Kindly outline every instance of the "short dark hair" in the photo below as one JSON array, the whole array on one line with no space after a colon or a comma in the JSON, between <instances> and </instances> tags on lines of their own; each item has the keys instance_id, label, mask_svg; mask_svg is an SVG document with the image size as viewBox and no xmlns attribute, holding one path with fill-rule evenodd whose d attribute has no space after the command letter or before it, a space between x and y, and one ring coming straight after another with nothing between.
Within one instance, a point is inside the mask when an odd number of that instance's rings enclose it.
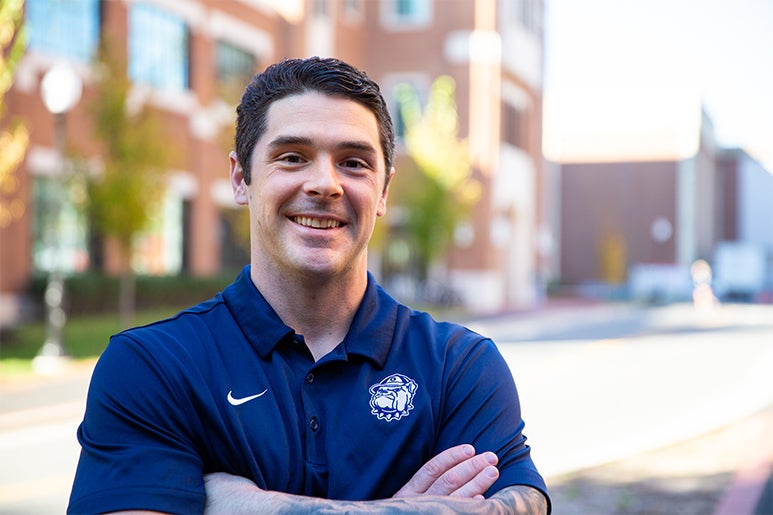
<instances>
[{"instance_id":1,"label":"short dark hair","mask_svg":"<svg viewBox=\"0 0 773 515\"><path fill-rule=\"evenodd\" d=\"M352 100L359 103L374 113L379 127L380 142L384 156L385 172L388 179L394 158L394 130L387 106L377 83L372 80L362 71L339 59L331 58L310 57L305 59L289 59L271 65L264 71L254 76L245 91L237 108L237 116L235 136L235 147L237 158L243 169L245 183L249 184L251 180L251 157L256 143L267 129L267 114L270 106L273 102L289 96L311 92L318 92L328 95Z\"/></svg>"}]
</instances>

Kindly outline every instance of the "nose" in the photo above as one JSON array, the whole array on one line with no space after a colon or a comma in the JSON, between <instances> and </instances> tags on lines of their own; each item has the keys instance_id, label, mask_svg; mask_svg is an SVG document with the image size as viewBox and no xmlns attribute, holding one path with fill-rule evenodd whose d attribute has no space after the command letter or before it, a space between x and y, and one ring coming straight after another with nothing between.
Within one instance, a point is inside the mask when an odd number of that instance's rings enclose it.
<instances>
[{"instance_id":1,"label":"nose","mask_svg":"<svg viewBox=\"0 0 773 515\"><path fill-rule=\"evenodd\" d=\"M334 162L328 159L319 159L310 169L304 188L307 194L314 196L321 196L327 198L337 198L343 195L343 189L340 182L337 168Z\"/></svg>"}]
</instances>

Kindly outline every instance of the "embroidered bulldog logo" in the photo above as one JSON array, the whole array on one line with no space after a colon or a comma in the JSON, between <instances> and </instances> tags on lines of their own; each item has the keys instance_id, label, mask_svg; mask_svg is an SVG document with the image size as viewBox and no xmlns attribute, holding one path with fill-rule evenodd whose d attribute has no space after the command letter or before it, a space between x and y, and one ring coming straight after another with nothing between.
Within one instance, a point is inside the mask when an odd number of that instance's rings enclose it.
<instances>
[{"instance_id":1,"label":"embroidered bulldog logo","mask_svg":"<svg viewBox=\"0 0 773 515\"><path fill-rule=\"evenodd\" d=\"M368 391L371 393L370 405L372 409L371 413L379 419L389 421L394 420L398 420L404 416L408 416L410 411L414 408L412 401L418 387L417 383L413 379L401 374L392 374L380 382L371 386Z\"/></svg>"}]
</instances>

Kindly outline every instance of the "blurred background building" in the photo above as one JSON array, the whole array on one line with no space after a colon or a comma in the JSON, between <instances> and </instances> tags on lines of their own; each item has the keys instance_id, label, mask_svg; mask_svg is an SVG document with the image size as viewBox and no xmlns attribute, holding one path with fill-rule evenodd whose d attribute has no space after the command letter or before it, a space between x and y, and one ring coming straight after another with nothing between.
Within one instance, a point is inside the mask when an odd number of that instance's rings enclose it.
<instances>
[{"instance_id":1,"label":"blurred background building","mask_svg":"<svg viewBox=\"0 0 773 515\"><path fill-rule=\"evenodd\" d=\"M66 114L67 149L76 149L99 161L92 144L93 126L87 109L93 97L94 70L92 65L101 41L109 39L119 58L125 59L131 84L130 103L148 105L162 115L164 144L176 150L167 177L163 211L151 230L137 241L132 264L137 273L209 275L247 263L246 231L236 224L228 176L227 154L232 147L234 110L244 86L255 72L282 58L316 55L340 57L367 71L382 87L401 132L395 89L400 84L409 83L424 102L433 79L448 74L455 80L461 135L470 139L473 174L482 183L482 193L463 232L433 275L466 306L480 312L534 303L538 288L533 278L539 265L536 235L543 222L541 128L542 30L542 1L454 0L165 0L119 1L81 0L25 0L26 49L7 99L7 119L22 118L31 131L27 156L16 172L17 192L26 205L23 214L0 228L2 244L1 292L6 301L23 295L33 274L46 271L48 252L42 236L52 215L46 213L46 196L54 194L49 179L59 174L52 117L41 101L40 83L46 71L61 60L71 64L84 83L84 98ZM95 239L73 208L62 208L62 244L58 250L69 273L92 269L115 272L109 245ZM392 195L391 202L398 217L384 223L399 226L399 195ZM386 249L375 249L373 266L377 275ZM403 143L397 143L402 162L406 159Z\"/></svg>"},{"instance_id":2,"label":"blurred background building","mask_svg":"<svg viewBox=\"0 0 773 515\"><path fill-rule=\"evenodd\" d=\"M579 295L605 299L632 299L660 302L691 300L694 286L693 265L700 260L712 266L712 288L720 300L769 300L773 284L773 175L743 150L719 147L713 124L698 96L677 87L658 90L651 88L620 88L577 91L563 99L589 118L580 126L553 127L544 144L560 183L559 224L560 258L553 273L565 290L573 290ZM603 101L607 115L593 111Z\"/></svg>"},{"instance_id":3,"label":"blurred background building","mask_svg":"<svg viewBox=\"0 0 773 515\"><path fill-rule=\"evenodd\" d=\"M83 98L65 114L66 148L98 164L90 106L96 94L94 60L101 42L110 41L131 82L128 110L145 105L161 116L164 145L174 150L166 175L163 208L148 231L136 240L132 265L137 274L210 276L237 269L248 262L246 221L233 203L227 172L236 108L242 89L254 73L283 58L316 55L340 57L361 68L381 84L395 120L398 136L398 173L385 225L389 233L371 253L371 269L398 293L416 297L397 245L402 223L402 193L412 182L397 96L398 87L407 83L424 103L434 80L443 74L454 78L461 136L469 140L472 175L480 185L480 195L470 215L456 229L452 244L431 270L430 281L438 293L427 301L457 302L471 312L483 313L534 306L552 290L607 297L684 298L691 293L690 265L700 258L715 264L717 287L724 280L727 291L759 299L771 290L773 176L743 151L719 148L709 117L698 100L675 93L671 98L633 91L616 98L599 89L564 101L587 110L580 127L551 127L543 136L544 0L25 0L26 47L5 100L6 111L1 125L19 118L31 132L25 159L13 174L14 190L4 195L22 207L0 221L0 303L16 314L32 278L51 269L52 251L44 236L53 216L60 219L62 240L57 252L67 273L94 271L117 273L118 265L111 248L67 202L53 215L47 200L61 192L56 179L62 174L54 120L41 99L41 79L56 63L68 62L83 82ZM601 102L646 114L634 130L619 127L599 116ZM740 262L756 264L754 277L735 278ZM753 280L755 291L735 291L731 283Z\"/></svg>"}]
</instances>

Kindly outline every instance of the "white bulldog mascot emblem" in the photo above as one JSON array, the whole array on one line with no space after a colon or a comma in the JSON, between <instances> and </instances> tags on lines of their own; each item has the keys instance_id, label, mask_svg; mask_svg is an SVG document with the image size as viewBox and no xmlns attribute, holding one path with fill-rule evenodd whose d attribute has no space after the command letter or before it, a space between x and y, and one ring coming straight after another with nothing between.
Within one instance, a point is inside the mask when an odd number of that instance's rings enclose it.
<instances>
[{"instance_id":1,"label":"white bulldog mascot emblem","mask_svg":"<svg viewBox=\"0 0 773 515\"><path fill-rule=\"evenodd\" d=\"M389 421L394 420L398 420L404 416L408 416L410 411L414 408L412 401L418 387L417 383L413 379L401 374L392 374L380 382L371 386L368 391L371 393L370 405L372 409L371 413L379 419Z\"/></svg>"}]
</instances>

